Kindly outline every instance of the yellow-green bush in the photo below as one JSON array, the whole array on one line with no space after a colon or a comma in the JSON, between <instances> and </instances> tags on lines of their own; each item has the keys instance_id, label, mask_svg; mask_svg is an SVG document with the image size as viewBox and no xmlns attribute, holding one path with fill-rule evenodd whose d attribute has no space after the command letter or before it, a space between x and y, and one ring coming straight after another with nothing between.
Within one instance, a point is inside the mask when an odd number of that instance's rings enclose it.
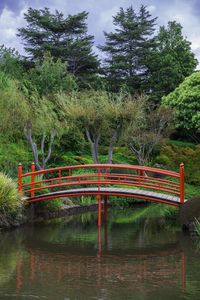
<instances>
[{"instance_id":1,"label":"yellow-green bush","mask_svg":"<svg viewBox=\"0 0 200 300\"><path fill-rule=\"evenodd\" d=\"M16 183L10 178L4 174L0 172L0 226L9 226L17 222L18 223L21 221L22 215L23 204L21 195L18 192Z\"/></svg>"}]
</instances>

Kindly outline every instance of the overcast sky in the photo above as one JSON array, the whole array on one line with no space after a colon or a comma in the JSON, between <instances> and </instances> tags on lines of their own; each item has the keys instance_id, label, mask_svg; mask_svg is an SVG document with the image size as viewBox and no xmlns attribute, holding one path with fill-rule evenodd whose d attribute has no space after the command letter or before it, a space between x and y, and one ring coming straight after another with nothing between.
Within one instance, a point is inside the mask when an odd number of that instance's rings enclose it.
<instances>
[{"instance_id":1,"label":"overcast sky","mask_svg":"<svg viewBox=\"0 0 200 300\"><path fill-rule=\"evenodd\" d=\"M176 20L182 24L184 34L192 44L192 49L200 63L200 0L131 0L53 0L0 0L0 44L3 44L8 47L16 48L20 53L24 53L22 43L20 42L20 38L16 37L17 28L19 28L26 25L23 16L29 6L37 8L49 7L53 12L57 9L65 14L65 15L78 13L84 10L89 12L88 23L89 33L95 36L95 46L104 43L104 38L103 31L111 31L113 27L112 22L112 16L116 14L121 6L122 7L126 8L131 5L137 11L141 4L146 5L153 16L157 16L158 20L157 21L158 25L166 25L169 20Z\"/></svg>"}]
</instances>

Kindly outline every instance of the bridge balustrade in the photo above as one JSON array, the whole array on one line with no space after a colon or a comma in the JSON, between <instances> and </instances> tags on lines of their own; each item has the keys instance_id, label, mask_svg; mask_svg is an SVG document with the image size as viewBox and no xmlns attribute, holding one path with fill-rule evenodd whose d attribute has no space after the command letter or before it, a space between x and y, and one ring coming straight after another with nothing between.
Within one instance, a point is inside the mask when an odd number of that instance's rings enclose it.
<instances>
[{"instance_id":1,"label":"bridge balustrade","mask_svg":"<svg viewBox=\"0 0 200 300\"><path fill-rule=\"evenodd\" d=\"M96 164L69 166L59 167L36 171L34 162L32 163L31 172L23 173L22 166L20 163L18 167L18 188L20 192L23 192L28 202L35 202L36 196L47 193L51 194L52 192L65 189L79 189L85 187L96 187L99 193L102 187L123 187L129 189L138 189L161 192L167 195L174 195L180 199L180 203L184 203L184 166L181 162L179 172L172 171L142 166L136 166L116 164ZM40 200L37 196L37 201Z\"/></svg>"}]
</instances>

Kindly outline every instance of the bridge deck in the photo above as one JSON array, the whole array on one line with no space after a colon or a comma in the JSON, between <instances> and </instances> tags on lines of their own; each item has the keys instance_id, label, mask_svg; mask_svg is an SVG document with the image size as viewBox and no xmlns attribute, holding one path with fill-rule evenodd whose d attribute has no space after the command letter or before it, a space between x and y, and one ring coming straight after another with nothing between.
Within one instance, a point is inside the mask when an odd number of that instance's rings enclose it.
<instances>
[{"instance_id":1,"label":"bridge deck","mask_svg":"<svg viewBox=\"0 0 200 300\"><path fill-rule=\"evenodd\" d=\"M159 202L167 203L175 206L179 206L180 202L180 198L178 197L160 193L151 191L137 189L123 188L106 187L102 187L99 189L96 187L93 187L89 188L83 188L64 190L52 192L47 194L39 195L38 195L33 198L31 198L27 199L29 203L50 199L67 196L79 196L86 195L84 196L91 195L105 195L127 197L136 198L140 198L148 200L151 200Z\"/></svg>"}]
</instances>

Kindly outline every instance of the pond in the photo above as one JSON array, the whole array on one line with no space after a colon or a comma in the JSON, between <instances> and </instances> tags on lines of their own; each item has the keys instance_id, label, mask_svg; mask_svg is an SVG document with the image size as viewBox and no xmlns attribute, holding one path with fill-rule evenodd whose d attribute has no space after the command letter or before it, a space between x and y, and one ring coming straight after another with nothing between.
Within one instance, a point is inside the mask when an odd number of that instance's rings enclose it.
<instances>
[{"instance_id":1,"label":"pond","mask_svg":"<svg viewBox=\"0 0 200 300\"><path fill-rule=\"evenodd\" d=\"M104 300L110 299L121 300L125 299L146 300L193 299L200 299L200 251L195 243L176 226L170 222L165 222L161 219L144 217L139 218L145 208L138 208L116 209L110 208L108 216L99 231L97 227L97 213L88 213L57 219L23 227L13 231L0 233L0 300L25 299L73 300L99 299Z\"/></svg>"}]
</instances>

